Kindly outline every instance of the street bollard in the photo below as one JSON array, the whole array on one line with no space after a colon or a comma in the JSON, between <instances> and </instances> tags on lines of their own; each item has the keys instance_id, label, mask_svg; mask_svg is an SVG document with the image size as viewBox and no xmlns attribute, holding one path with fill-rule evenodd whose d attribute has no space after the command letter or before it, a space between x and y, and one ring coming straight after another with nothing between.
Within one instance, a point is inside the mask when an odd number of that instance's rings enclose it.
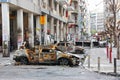
<instances>
[{"instance_id":1,"label":"street bollard","mask_svg":"<svg viewBox=\"0 0 120 80\"><path fill-rule=\"evenodd\" d=\"M112 62L112 46L110 49L109 58L111 64Z\"/></svg>"},{"instance_id":2,"label":"street bollard","mask_svg":"<svg viewBox=\"0 0 120 80\"><path fill-rule=\"evenodd\" d=\"M98 57L98 72L100 72L100 57Z\"/></svg>"},{"instance_id":3,"label":"street bollard","mask_svg":"<svg viewBox=\"0 0 120 80\"><path fill-rule=\"evenodd\" d=\"M116 57L115 59L114 57L114 73L117 73L116 69L117 71L117 68Z\"/></svg>"},{"instance_id":4,"label":"street bollard","mask_svg":"<svg viewBox=\"0 0 120 80\"><path fill-rule=\"evenodd\" d=\"M90 55L88 55L88 68L90 68Z\"/></svg>"}]
</instances>

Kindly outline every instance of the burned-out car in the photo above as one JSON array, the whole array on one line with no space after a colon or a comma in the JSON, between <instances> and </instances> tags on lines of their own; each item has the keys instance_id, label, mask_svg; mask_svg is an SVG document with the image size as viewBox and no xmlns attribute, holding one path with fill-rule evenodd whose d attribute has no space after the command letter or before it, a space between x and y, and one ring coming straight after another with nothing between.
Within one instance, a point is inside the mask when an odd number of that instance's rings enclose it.
<instances>
[{"instance_id":1,"label":"burned-out car","mask_svg":"<svg viewBox=\"0 0 120 80\"><path fill-rule=\"evenodd\" d=\"M81 58L77 55L72 54L70 53L66 53L49 47L36 47L32 49L22 49L16 50L14 56L13 55L13 60L17 61L15 62L20 62L22 64L38 63L45 63L52 64L67 65L73 66L75 65L79 65L80 59Z\"/></svg>"},{"instance_id":2,"label":"burned-out car","mask_svg":"<svg viewBox=\"0 0 120 80\"><path fill-rule=\"evenodd\" d=\"M84 54L85 52L84 48L77 46L76 46L71 42L60 42L56 44L56 47L61 50L65 52L67 52L65 51L73 53L78 54Z\"/></svg>"}]
</instances>

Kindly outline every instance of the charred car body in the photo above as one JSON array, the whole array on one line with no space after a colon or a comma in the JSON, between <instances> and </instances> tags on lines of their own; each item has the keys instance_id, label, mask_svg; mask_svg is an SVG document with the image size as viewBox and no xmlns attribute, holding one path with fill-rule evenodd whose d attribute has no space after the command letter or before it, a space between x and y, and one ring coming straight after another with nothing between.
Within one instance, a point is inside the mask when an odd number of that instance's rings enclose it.
<instances>
[{"instance_id":1,"label":"charred car body","mask_svg":"<svg viewBox=\"0 0 120 80\"><path fill-rule=\"evenodd\" d=\"M85 54L85 50L81 47L76 46L72 43L68 42L60 42L56 44L56 47L61 50L65 52L68 51L66 52L70 52L76 54Z\"/></svg>"},{"instance_id":2,"label":"charred car body","mask_svg":"<svg viewBox=\"0 0 120 80\"><path fill-rule=\"evenodd\" d=\"M79 65L80 60L79 56L74 54L68 53L63 52L49 47L43 46L45 47L36 47L32 49L24 49L26 48L22 49L16 50L14 56L13 55L13 60L17 61L15 62L19 62L22 64L39 63L46 63L51 64L55 63L53 64L66 65L71 65L69 66Z\"/></svg>"}]
</instances>

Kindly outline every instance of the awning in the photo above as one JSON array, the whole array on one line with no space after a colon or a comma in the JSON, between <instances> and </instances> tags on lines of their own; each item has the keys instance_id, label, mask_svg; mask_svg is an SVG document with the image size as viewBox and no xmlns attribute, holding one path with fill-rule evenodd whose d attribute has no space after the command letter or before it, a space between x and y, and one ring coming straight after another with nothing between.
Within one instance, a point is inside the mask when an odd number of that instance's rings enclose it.
<instances>
[{"instance_id":1,"label":"awning","mask_svg":"<svg viewBox=\"0 0 120 80\"><path fill-rule=\"evenodd\" d=\"M69 28L78 27L78 25L76 24L71 24L67 27Z\"/></svg>"}]
</instances>

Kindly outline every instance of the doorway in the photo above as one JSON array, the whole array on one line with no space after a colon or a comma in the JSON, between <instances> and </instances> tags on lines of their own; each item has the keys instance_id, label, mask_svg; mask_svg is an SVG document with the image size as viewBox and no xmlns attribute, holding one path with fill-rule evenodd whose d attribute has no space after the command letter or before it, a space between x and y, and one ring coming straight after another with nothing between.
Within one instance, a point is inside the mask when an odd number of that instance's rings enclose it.
<instances>
[{"instance_id":1,"label":"doorway","mask_svg":"<svg viewBox=\"0 0 120 80\"><path fill-rule=\"evenodd\" d=\"M17 12L15 11L10 11L10 44L9 42L10 46L10 51L16 50L17 48L17 31L16 33L17 27L17 21L16 23L17 19Z\"/></svg>"}]
</instances>

